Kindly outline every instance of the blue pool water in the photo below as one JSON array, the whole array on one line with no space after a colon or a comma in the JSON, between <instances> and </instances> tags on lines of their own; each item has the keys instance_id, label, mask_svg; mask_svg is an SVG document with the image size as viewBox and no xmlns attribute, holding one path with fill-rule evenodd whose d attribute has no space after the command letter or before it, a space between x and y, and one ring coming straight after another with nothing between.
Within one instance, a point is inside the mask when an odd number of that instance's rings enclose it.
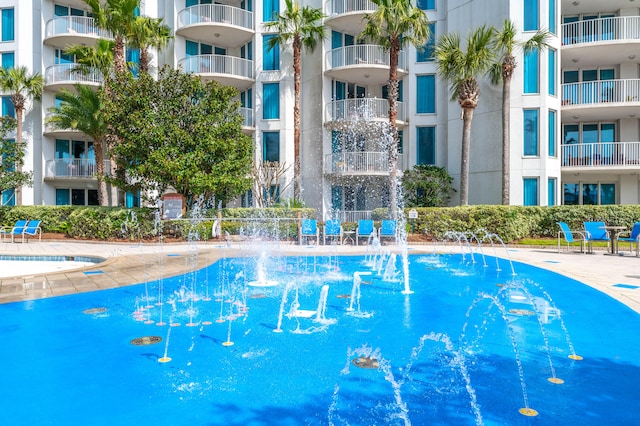
<instances>
[{"instance_id":1,"label":"blue pool water","mask_svg":"<svg viewBox=\"0 0 640 426\"><path fill-rule=\"evenodd\" d=\"M640 316L627 307L581 283L545 270L515 263L516 277L505 260L497 271L495 259L475 263L459 255L411 255L409 261L411 294L403 294L404 284L391 273L386 281L363 257L285 257L267 262L265 273L277 286L250 286L259 264L256 259L226 259L202 270L171 279L117 289L33 301L0 305L0 424L13 425L407 425L446 425L459 424L514 425L601 424L631 425L640 423L637 400L640 377ZM328 285L326 309L318 321L316 312L324 285ZM146 336L162 337L161 343L134 346L130 341ZM358 290L353 292L353 273L369 271ZM313 318L290 315L295 302ZM523 408L537 411L535 418L519 413ZM141 309L162 297L164 305ZM583 360L570 360L569 355L582 356ZM397 259L396 271L402 270L401 259Z\"/></svg>"}]
</instances>

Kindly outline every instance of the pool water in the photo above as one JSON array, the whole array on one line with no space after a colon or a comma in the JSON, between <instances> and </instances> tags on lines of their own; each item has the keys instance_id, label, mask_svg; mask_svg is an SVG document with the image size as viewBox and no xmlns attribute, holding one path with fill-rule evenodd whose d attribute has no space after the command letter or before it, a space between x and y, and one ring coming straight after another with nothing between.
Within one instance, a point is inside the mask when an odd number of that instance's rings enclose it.
<instances>
[{"instance_id":1,"label":"pool water","mask_svg":"<svg viewBox=\"0 0 640 426\"><path fill-rule=\"evenodd\" d=\"M252 258L221 260L210 267L178 277L122 288L26 302L0 305L0 364L3 368L0 390L1 424L130 425L332 425L415 424L558 425L579 421L581 425L638 424L637 391L640 380L640 315L611 298L583 284L551 272L515 263L516 277L505 260L474 263L460 255L410 255L409 260L411 294L403 294L404 284L393 271L385 277L365 257L285 257L268 261L266 273L278 286L250 285L261 262ZM163 340L149 345L132 345L132 340L149 335ZM329 285L325 310L318 310L324 285ZM354 272L364 272L361 285L354 289ZM403 270L398 257L394 270Z\"/></svg>"}]
</instances>

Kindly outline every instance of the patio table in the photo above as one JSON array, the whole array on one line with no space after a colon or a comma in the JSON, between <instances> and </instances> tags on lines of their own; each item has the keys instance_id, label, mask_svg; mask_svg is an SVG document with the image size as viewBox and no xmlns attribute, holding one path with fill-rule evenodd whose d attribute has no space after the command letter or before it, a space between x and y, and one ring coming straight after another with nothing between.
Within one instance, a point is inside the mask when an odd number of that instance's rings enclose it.
<instances>
[{"instance_id":1,"label":"patio table","mask_svg":"<svg viewBox=\"0 0 640 426\"><path fill-rule=\"evenodd\" d=\"M620 231L629 229L625 226L620 226L606 225L603 227L607 232L611 241L611 249L609 254L614 255L616 254L617 242L616 243L617 235L618 235Z\"/></svg>"}]
</instances>

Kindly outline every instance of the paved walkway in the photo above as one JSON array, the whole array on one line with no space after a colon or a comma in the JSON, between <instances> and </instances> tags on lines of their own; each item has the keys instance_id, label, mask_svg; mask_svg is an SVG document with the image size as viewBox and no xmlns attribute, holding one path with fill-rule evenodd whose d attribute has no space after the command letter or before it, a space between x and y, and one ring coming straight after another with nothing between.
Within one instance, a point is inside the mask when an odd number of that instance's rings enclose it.
<instances>
[{"instance_id":1,"label":"paved walkway","mask_svg":"<svg viewBox=\"0 0 640 426\"><path fill-rule=\"evenodd\" d=\"M0 242L0 255L14 254L31 255L86 255L104 257L106 261L91 267L67 271L0 279L0 303L5 303L130 285L157 278L160 270L165 277L178 275L209 264L224 256L240 256L255 253L256 247L245 243L235 243L229 247L216 242L193 245L172 243L166 244L110 243L51 240L39 242L20 243ZM603 251L592 254L557 252L556 247L542 248L522 248L513 246L506 252L498 249L498 255L560 273L589 285L615 298L640 313L640 259L627 253L623 256L605 255ZM334 254L338 252L346 254L366 253L364 247L344 246L301 247L296 245L280 244L278 250L295 254ZM411 253L433 253L437 247L428 245L411 245Z\"/></svg>"}]
</instances>

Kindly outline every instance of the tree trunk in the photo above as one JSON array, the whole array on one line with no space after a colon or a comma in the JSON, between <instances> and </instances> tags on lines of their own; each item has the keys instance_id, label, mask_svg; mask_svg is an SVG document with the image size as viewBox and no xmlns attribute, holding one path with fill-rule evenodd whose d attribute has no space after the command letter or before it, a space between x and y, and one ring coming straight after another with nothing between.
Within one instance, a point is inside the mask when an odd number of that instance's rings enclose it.
<instances>
[{"instance_id":1,"label":"tree trunk","mask_svg":"<svg viewBox=\"0 0 640 426\"><path fill-rule=\"evenodd\" d=\"M126 67L125 66L125 50L124 39L120 36L116 36L114 43L114 68L117 74L125 71Z\"/></svg>"},{"instance_id":2,"label":"tree trunk","mask_svg":"<svg viewBox=\"0 0 640 426\"><path fill-rule=\"evenodd\" d=\"M301 56L301 50L302 44L299 36L296 36L293 42L293 50L294 88L294 200L298 201L302 199L301 195L300 172L300 135L301 131L300 102Z\"/></svg>"},{"instance_id":3,"label":"tree trunk","mask_svg":"<svg viewBox=\"0 0 640 426\"><path fill-rule=\"evenodd\" d=\"M397 219L398 201L398 190L397 165L399 137L396 125L397 110L398 88L397 74L399 51L399 41L397 38L392 41L389 53L389 59L390 63L388 100L389 106L389 122L393 140L389 145L388 153L389 157L390 197L390 206L389 210L391 219Z\"/></svg>"},{"instance_id":4,"label":"tree trunk","mask_svg":"<svg viewBox=\"0 0 640 426\"><path fill-rule=\"evenodd\" d=\"M503 78L502 107L502 205L510 205L510 132L510 86L511 80L510 76L507 78Z\"/></svg>"},{"instance_id":5,"label":"tree trunk","mask_svg":"<svg viewBox=\"0 0 640 426\"><path fill-rule=\"evenodd\" d=\"M98 203L100 206L104 206L108 205L107 201L108 197L106 186L104 179L105 172L104 161L104 143L100 140L94 139L94 146L96 166L96 170L98 189Z\"/></svg>"},{"instance_id":6,"label":"tree trunk","mask_svg":"<svg viewBox=\"0 0 640 426\"><path fill-rule=\"evenodd\" d=\"M23 127L22 123L23 115L23 108L17 107L15 106L16 102L13 102L16 115L17 124L16 129L16 145L22 150L22 133ZM20 186L15 188L14 196L15 198L15 204L18 206L22 205L22 187ZM16 170L20 174L22 171L22 166L19 164Z\"/></svg>"},{"instance_id":7,"label":"tree trunk","mask_svg":"<svg viewBox=\"0 0 640 426\"><path fill-rule=\"evenodd\" d=\"M140 73L146 73L148 74L150 66L150 58L149 53L147 48L146 47L140 49L140 53L139 70Z\"/></svg>"},{"instance_id":8,"label":"tree trunk","mask_svg":"<svg viewBox=\"0 0 640 426\"><path fill-rule=\"evenodd\" d=\"M462 136L461 159L460 182L460 205L464 206L468 205L468 189L469 167L470 146L471 130L471 126L474 109L469 107L463 107L463 132Z\"/></svg>"}]
</instances>

